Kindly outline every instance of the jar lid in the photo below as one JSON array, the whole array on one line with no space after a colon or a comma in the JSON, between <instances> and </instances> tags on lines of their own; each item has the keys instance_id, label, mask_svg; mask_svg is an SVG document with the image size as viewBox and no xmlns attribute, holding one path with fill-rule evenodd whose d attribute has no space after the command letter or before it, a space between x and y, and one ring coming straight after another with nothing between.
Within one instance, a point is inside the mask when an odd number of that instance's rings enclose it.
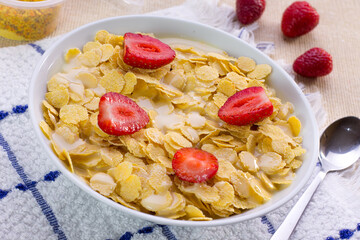
<instances>
[{"instance_id":1,"label":"jar lid","mask_svg":"<svg viewBox=\"0 0 360 240\"><path fill-rule=\"evenodd\" d=\"M47 8L52 7L56 5L60 4L64 2L64 0L46 0L33 2L29 2L16 0L0 0L0 4L7 6L18 8L32 9L33 8Z\"/></svg>"}]
</instances>

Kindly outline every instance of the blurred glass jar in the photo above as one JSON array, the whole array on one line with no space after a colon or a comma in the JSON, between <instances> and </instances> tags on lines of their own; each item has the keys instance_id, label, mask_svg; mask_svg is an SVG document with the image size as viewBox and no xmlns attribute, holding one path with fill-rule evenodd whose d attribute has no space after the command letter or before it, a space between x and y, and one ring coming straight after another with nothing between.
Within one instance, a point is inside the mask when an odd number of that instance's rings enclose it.
<instances>
[{"instance_id":1,"label":"blurred glass jar","mask_svg":"<svg viewBox=\"0 0 360 240\"><path fill-rule=\"evenodd\" d=\"M36 40L41 39L51 34L56 28L59 16L64 0L0 0L0 36L14 40Z\"/></svg>"}]
</instances>

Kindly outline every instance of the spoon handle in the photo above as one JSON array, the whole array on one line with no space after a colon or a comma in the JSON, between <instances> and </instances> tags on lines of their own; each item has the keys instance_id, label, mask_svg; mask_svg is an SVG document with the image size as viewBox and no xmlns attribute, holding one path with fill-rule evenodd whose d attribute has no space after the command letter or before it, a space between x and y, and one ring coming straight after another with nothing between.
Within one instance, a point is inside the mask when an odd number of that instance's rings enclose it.
<instances>
[{"instance_id":1,"label":"spoon handle","mask_svg":"<svg viewBox=\"0 0 360 240\"><path fill-rule=\"evenodd\" d=\"M288 240L298 222L305 209L313 195L315 191L324 178L327 172L321 170L314 179L307 189L303 194L298 201L294 206L285 219L278 229L272 237L271 240Z\"/></svg>"}]
</instances>

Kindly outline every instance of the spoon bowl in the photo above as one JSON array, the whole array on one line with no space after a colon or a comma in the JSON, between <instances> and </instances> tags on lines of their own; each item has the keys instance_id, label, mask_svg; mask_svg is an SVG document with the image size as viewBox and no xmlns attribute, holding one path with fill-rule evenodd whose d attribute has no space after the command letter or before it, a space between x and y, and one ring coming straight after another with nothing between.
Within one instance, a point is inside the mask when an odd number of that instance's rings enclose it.
<instances>
[{"instance_id":1,"label":"spoon bowl","mask_svg":"<svg viewBox=\"0 0 360 240\"><path fill-rule=\"evenodd\" d=\"M272 240L284 240L289 238L307 205L319 185L329 171L335 171L342 170L349 167L357 161L360 157L360 118L350 116L339 119L328 126L321 136L320 141L320 149L319 158L321 165L321 169L307 189L300 198L271 239Z\"/></svg>"},{"instance_id":2,"label":"spoon bowl","mask_svg":"<svg viewBox=\"0 0 360 240\"><path fill-rule=\"evenodd\" d=\"M350 166L359 159L360 155L360 120L355 117L346 117L336 121L329 126L323 133L320 140L320 152L319 159L322 165L323 171L332 171L341 170L346 168Z\"/></svg>"}]
</instances>

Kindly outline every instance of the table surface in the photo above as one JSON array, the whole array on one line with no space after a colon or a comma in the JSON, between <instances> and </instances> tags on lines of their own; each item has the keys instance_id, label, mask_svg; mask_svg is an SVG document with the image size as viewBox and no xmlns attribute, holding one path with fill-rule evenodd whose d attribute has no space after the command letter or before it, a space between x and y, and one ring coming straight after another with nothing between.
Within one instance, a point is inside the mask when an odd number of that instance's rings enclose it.
<instances>
[{"instance_id":1,"label":"table surface","mask_svg":"<svg viewBox=\"0 0 360 240\"><path fill-rule=\"evenodd\" d=\"M287 39L281 34L280 23L283 12L294 0L268 0L265 11L258 23L259 27L255 32L255 41L267 41L274 42L276 50L272 57L276 59L284 59L286 63L291 63L300 55L309 49L315 47L321 47L328 51L333 57L334 67L332 73L326 76L313 79L296 76L296 80L303 83L309 92L319 91L322 96L324 108L328 115L326 124L344 116L351 115L360 117L360 96L358 92L360 88L360 77L357 70L360 65L360 49L357 44L360 39L360 21L358 13L360 9L360 1L356 0L339 1L335 0L307 0L310 4L316 8L320 16L320 23L313 31L303 36L293 39ZM101 19L114 16L144 13L167 8L181 4L185 0L135 0L131 1L105 0L67 0L64 4L57 30L49 37L60 35L87 23ZM0 37L0 47L14 46L26 43L4 39ZM235 0L220 0L219 4L225 3L235 8ZM125 2L137 2L141 5L128 4Z\"/></svg>"}]
</instances>

